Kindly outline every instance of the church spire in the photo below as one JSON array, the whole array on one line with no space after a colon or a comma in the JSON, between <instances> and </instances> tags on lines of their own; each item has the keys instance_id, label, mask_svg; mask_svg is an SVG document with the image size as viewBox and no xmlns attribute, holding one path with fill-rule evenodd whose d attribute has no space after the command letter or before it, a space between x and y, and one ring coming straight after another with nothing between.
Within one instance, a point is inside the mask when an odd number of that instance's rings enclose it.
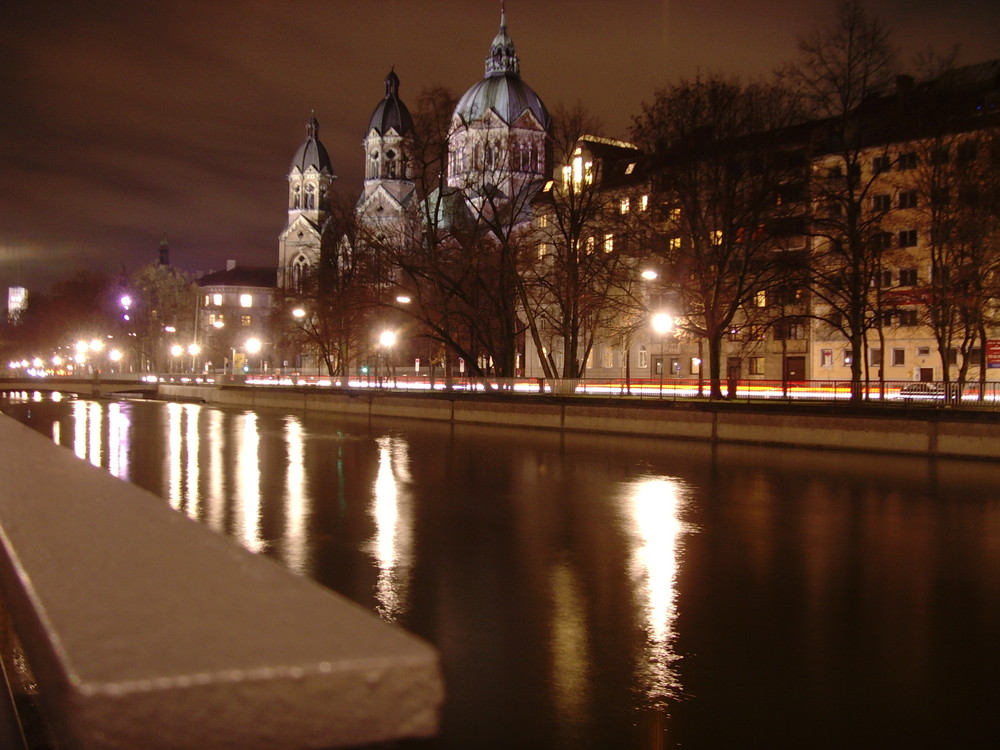
<instances>
[{"instance_id":1,"label":"church spire","mask_svg":"<svg viewBox=\"0 0 1000 750\"><path fill-rule=\"evenodd\" d=\"M514 45L507 31L505 4L502 0L501 6L500 29L492 41L490 53L485 62L485 73L486 77L510 74L519 75L519 62Z\"/></svg>"}]
</instances>

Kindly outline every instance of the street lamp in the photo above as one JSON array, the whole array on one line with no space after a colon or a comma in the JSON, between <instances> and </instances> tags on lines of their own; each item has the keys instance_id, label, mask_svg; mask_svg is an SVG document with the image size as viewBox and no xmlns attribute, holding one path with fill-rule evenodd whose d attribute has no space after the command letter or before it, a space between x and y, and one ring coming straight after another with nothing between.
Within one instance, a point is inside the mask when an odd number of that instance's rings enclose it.
<instances>
[{"instance_id":1,"label":"street lamp","mask_svg":"<svg viewBox=\"0 0 1000 750\"><path fill-rule=\"evenodd\" d=\"M193 373L197 372L196 363L196 357L200 354L201 350L200 344L193 343L188 346L187 351L191 358L191 368Z\"/></svg>"},{"instance_id":2,"label":"street lamp","mask_svg":"<svg viewBox=\"0 0 1000 750\"><path fill-rule=\"evenodd\" d=\"M184 348L180 344L174 343L170 348L170 352L173 358L171 365L171 372L177 371L177 361L179 357L184 353Z\"/></svg>"},{"instance_id":3,"label":"street lamp","mask_svg":"<svg viewBox=\"0 0 1000 750\"><path fill-rule=\"evenodd\" d=\"M259 339L254 337L247 340L245 344L245 349L248 355L254 355L260 353L262 349L262 343Z\"/></svg>"},{"instance_id":4,"label":"street lamp","mask_svg":"<svg viewBox=\"0 0 1000 750\"><path fill-rule=\"evenodd\" d=\"M386 350L386 361L387 371L391 371L392 367L391 356L391 351L396 341L396 334L394 331L386 329L380 334L379 341L380 345ZM395 378L393 374L393 378L395 382Z\"/></svg>"},{"instance_id":5,"label":"street lamp","mask_svg":"<svg viewBox=\"0 0 1000 750\"><path fill-rule=\"evenodd\" d=\"M660 378L659 391L661 399L664 373L664 340L666 336L673 328L673 320L671 316L663 312L659 312L652 317L652 326L654 331L660 338L660 358L659 362Z\"/></svg>"}]
</instances>

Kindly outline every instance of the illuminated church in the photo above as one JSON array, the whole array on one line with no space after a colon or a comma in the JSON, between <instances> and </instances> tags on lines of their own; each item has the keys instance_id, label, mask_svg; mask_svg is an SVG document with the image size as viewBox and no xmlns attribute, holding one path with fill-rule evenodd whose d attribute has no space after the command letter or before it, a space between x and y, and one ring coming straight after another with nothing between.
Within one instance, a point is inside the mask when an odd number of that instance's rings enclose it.
<instances>
[{"instance_id":1,"label":"illuminated church","mask_svg":"<svg viewBox=\"0 0 1000 750\"><path fill-rule=\"evenodd\" d=\"M430 200L453 216L462 211L473 220L499 204L517 202L517 212L526 220L530 197L549 173L548 142L550 116L543 102L520 76L520 62L507 28L505 13L501 8L500 28L492 40L486 60L484 77L468 89L459 100L450 122L444 195L418 196L413 155L415 133L413 119L399 95L400 81L393 69L386 75L384 95L373 110L363 140L365 165L363 189L355 210L362 225L381 231L405 231L419 226L421 220L420 201ZM288 219L279 239L279 287L295 288L308 269L318 264L324 225L329 218L325 197L336 177L328 154L319 138L319 123L312 115L306 125L306 137L294 156L288 174Z\"/></svg>"}]
</instances>

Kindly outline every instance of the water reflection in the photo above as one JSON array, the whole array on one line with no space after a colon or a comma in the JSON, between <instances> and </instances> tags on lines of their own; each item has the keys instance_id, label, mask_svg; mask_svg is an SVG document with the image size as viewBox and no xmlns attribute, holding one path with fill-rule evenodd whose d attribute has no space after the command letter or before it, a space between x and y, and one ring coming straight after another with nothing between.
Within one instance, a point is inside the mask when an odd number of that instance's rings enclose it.
<instances>
[{"instance_id":1,"label":"water reflection","mask_svg":"<svg viewBox=\"0 0 1000 750\"><path fill-rule=\"evenodd\" d=\"M384 436L377 439L379 453L377 474L370 511L375 523L375 534L368 547L377 562L378 572L375 595L379 614L387 621L396 621L405 611L412 550L412 510L405 487L412 481L408 463L407 442L399 438Z\"/></svg>"},{"instance_id":2,"label":"water reflection","mask_svg":"<svg viewBox=\"0 0 1000 750\"><path fill-rule=\"evenodd\" d=\"M225 532L224 524L226 503L223 462L224 431L223 426L223 413L211 408L206 415L207 426L206 431L206 441L208 445L207 489L204 502L205 506L205 520L209 527L218 532Z\"/></svg>"},{"instance_id":3,"label":"water reflection","mask_svg":"<svg viewBox=\"0 0 1000 750\"><path fill-rule=\"evenodd\" d=\"M260 437L258 426L258 416L253 413L246 413L236 417L236 443L234 495L235 536L246 548L254 552L262 552L265 547L261 526L261 505L259 453Z\"/></svg>"},{"instance_id":4,"label":"water reflection","mask_svg":"<svg viewBox=\"0 0 1000 750\"><path fill-rule=\"evenodd\" d=\"M109 427L108 444L108 470L112 475L124 480L130 480L130 461L131 423L128 408L117 401L108 405L108 423Z\"/></svg>"},{"instance_id":5,"label":"water reflection","mask_svg":"<svg viewBox=\"0 0 1000 750\"><path fill-rule=\"evenodd\" d=\"M689 530L680 519L681 487L675 479L663 477L641 478L627 485L624 494L629 523L626 527L632 547L628 564L638 611L642 614L645 634L645 653L638 665L638 680L644 687L651 705L657 706L678 695L681 687L675 665L679 658L674 647L676 637L675 622L677 615L675 586L679 563L681 535Z\"/></svg>"},{"instance_id":6,"label":"water reflection","mask_svg":"<svg viewBox=\"0 0 1000 750\"><path fill-rule=\"evenodd\" d=\"M285 419L284 428L287 468L285 480L285 524L282 549L282 559L289 568L302 575L310 575L309 552L307 523L309 516L309 502L306 492L306 480L304 463L305 443L302 422L298 416L290 416Z\"/></svg>"}]
</instances>

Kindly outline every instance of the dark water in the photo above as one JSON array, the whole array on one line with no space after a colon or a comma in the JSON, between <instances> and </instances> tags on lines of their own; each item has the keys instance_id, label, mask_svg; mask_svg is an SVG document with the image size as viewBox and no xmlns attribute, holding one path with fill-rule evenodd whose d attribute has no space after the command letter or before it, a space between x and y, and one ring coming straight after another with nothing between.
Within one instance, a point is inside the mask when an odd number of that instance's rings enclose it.
<instances>
[{"instance_id":1,"label":"dark water","mask_svg":"<svg viewBox=\"0 0 1000 750\"><path fill-rule=\"evenodd\" d=\"M186 404L0 399L0 407L90 461L163 496L173 507L327 585L438 645L449 689L441 738L424 748L997 748L1000 738L1000 465L746 448L716 449L696 444L463 428L413 422L374 422L273 411L255 413Z\"/></svg>"}]
</instances>

